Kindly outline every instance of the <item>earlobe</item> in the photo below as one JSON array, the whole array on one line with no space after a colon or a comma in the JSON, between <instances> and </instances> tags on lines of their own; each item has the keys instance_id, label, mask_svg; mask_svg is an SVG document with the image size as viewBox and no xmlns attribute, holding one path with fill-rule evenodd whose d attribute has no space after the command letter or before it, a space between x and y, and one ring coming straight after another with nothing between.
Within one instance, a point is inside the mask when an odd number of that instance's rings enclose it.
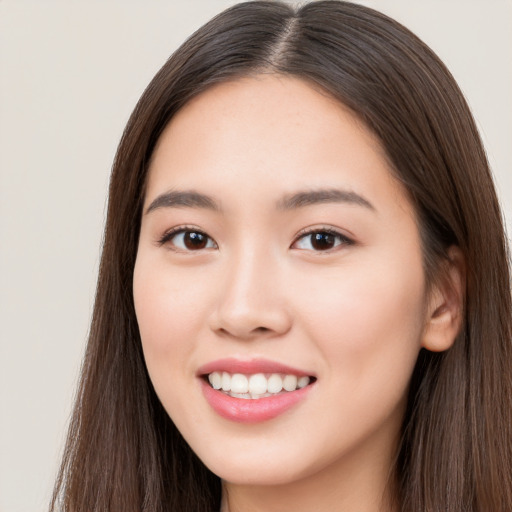
<instances>
[{"instance_id":1,"label":"earlobe","mask_svg":"<svg viewBox=\"0 0 512 512\"><path fill-rule=\"evenodd\" d=\"M465 262L461 250L455 246L451 246L448 251L448 258L445 263L445 267L442 271L441 279L432 289L427 310L426 322L422 340L422 347L430 351L439 352L449 349L453 344L462 327L464 312L465 278Z\"/></svg>"}]
</instances>

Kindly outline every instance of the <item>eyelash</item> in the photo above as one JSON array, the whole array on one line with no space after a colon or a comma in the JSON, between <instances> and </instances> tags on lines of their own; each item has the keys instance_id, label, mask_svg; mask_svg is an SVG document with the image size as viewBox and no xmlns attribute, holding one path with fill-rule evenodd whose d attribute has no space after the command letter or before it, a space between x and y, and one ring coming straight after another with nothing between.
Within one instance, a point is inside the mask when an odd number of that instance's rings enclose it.
<instances>
[{"instance_id":1,"label":"eyelash","mask_svg":"<svg viewBox=\"0 0 512 512\"><path fill-rule=\"evenodd\" d=\"M327 235L334 237L335 241L334 247L321 250L298 248L300 250L313 250L313 252L329 252L340 246L346 246L353 245L354 241L346 236L331 228L317 228L304 230L303 232L299 233L291 245L291 249L301 241L316 234ZM168 243L176 236L180 234L192 233L207 238L207 245L209 242L213 243L213 247L204 247L197 249L198 251L204 249L218 248L217 243L208 235L204 232L192 226L179 226L166 231L158 241L158 245L162 246ZM175 248L175 250L186 252L196 252L192 249Z\"/></svg>"},{"instance_id":2,"label":"eyelash","mask_svg":"<svg viewBox=\"0 0 512 512\"><path fill-rule=\"evenodd\" d=\"M193 233L202 236L206 237L207 240L213 242L216 249L217 245L216 242L208 235L199 229L198 229L193 226L179 226L166 231L158 241L158 245L162 246L169 242L176 236L180 234ZM184 250L180 248L176 250L181 250L189 252L193 252L193 250Z\"/></svg>"},{"instance_id":3,"label":"eyelash","mask_svg":"<svg viewBox=\"0 0 512 512\"><path fill-rule=\"evenodd\" d=\"M310 237L316 234L329 235L333 237L338 242L334 247L323 250L316 250L313 252L323 252L327 253L334 250L338 247L343 246L349 246L354 244L354 241L338 231L331 228L325 227L315 228L311 229L309 228L299 233L295 240L292 244L292 247L305 238ZM309 249L301 249L304 250L311 250Z\"/></svg>"}]
</instances>

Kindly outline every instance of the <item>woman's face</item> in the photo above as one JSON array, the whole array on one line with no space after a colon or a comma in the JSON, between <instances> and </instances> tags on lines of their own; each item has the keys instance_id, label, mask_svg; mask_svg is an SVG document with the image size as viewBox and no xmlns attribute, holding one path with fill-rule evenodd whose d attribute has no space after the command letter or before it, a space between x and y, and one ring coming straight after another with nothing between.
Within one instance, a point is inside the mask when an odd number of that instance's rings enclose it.
<instances>
[{"instance_id":1,"label":"woman's face","mask_svg":"<svg viewBox=\"0 0 512 512\"><path fill-rule=\"evenodd\" d=\"M401 424L407 387L422 341L426 323L425 285L419 234L413 210L402 188L393 177L378 141L344 106L298 79L267 75L216 85L187 104L167 126L156 147L150 167L134 279L134 299L146 363L158 397L187 442L209 468L226 481L242 484L275 484L291 482L324 472L368 474L389 466Z\"/></svg>"}]
</instances>

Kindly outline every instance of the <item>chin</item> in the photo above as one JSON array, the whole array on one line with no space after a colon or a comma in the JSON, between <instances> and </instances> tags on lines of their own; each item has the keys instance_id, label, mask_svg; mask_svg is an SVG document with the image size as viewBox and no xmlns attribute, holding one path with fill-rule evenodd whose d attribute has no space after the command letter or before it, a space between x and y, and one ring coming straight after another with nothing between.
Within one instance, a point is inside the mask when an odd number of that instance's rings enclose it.
<instances>
[{"instance_id":1,"label":"chin","mask_svg":"<svg viewBox=\"0 0 512 512\"><path fill-rule=\"evenodd\" d=\"M297 449L283 442L278 446L269 443L263 447L260 439L258 444L253 447L246 445L233 447L227 451L225 443L219 445L219 450L214 452L197 450L197 455L208 468L223 481L238 485L268 486L289 484L307 477L318 472L321 468L315 458L309 457L307 451ZM296 445L304 447L303 442Z\"/></svg>"},{"instance_id":2,"label":"chin","mask_svg":"<svg viewBox=\"0 0 512 512\"><path fill-rule=\"evenodd\" d=\"M224 482L236 485L253 486L267 486L284 485L289 484L301 479L304 476L295 471L291 472L289 467L286 467L280 464L275 465L266 463L256 464L250 466L229 462L231 463L219 463L208 468Z\"/></svg>"}]
</instances>

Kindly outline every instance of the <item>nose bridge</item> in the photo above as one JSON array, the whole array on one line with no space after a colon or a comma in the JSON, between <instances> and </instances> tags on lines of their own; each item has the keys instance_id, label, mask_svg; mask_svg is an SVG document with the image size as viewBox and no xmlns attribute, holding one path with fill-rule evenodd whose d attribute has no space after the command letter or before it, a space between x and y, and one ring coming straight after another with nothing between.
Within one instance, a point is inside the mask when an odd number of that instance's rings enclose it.
<instances>
[{"instance_id":1,"label":"nose bridge","mask_svg":"<svg viewBox=\"0 0 512 512\"><path fill-rule=\"evenodd\" d=\"M281 334L287 331L290 325L290 319L285 298L285 293L281 286L282 276L279 258L270 248L253 240L250 244L241 244L233 253L226 263L225 277L222 290L219 290L220 297L217 311L216 328L238 338L250 338L262 333L271 334Z\"/></svg>"}]
</instances>

